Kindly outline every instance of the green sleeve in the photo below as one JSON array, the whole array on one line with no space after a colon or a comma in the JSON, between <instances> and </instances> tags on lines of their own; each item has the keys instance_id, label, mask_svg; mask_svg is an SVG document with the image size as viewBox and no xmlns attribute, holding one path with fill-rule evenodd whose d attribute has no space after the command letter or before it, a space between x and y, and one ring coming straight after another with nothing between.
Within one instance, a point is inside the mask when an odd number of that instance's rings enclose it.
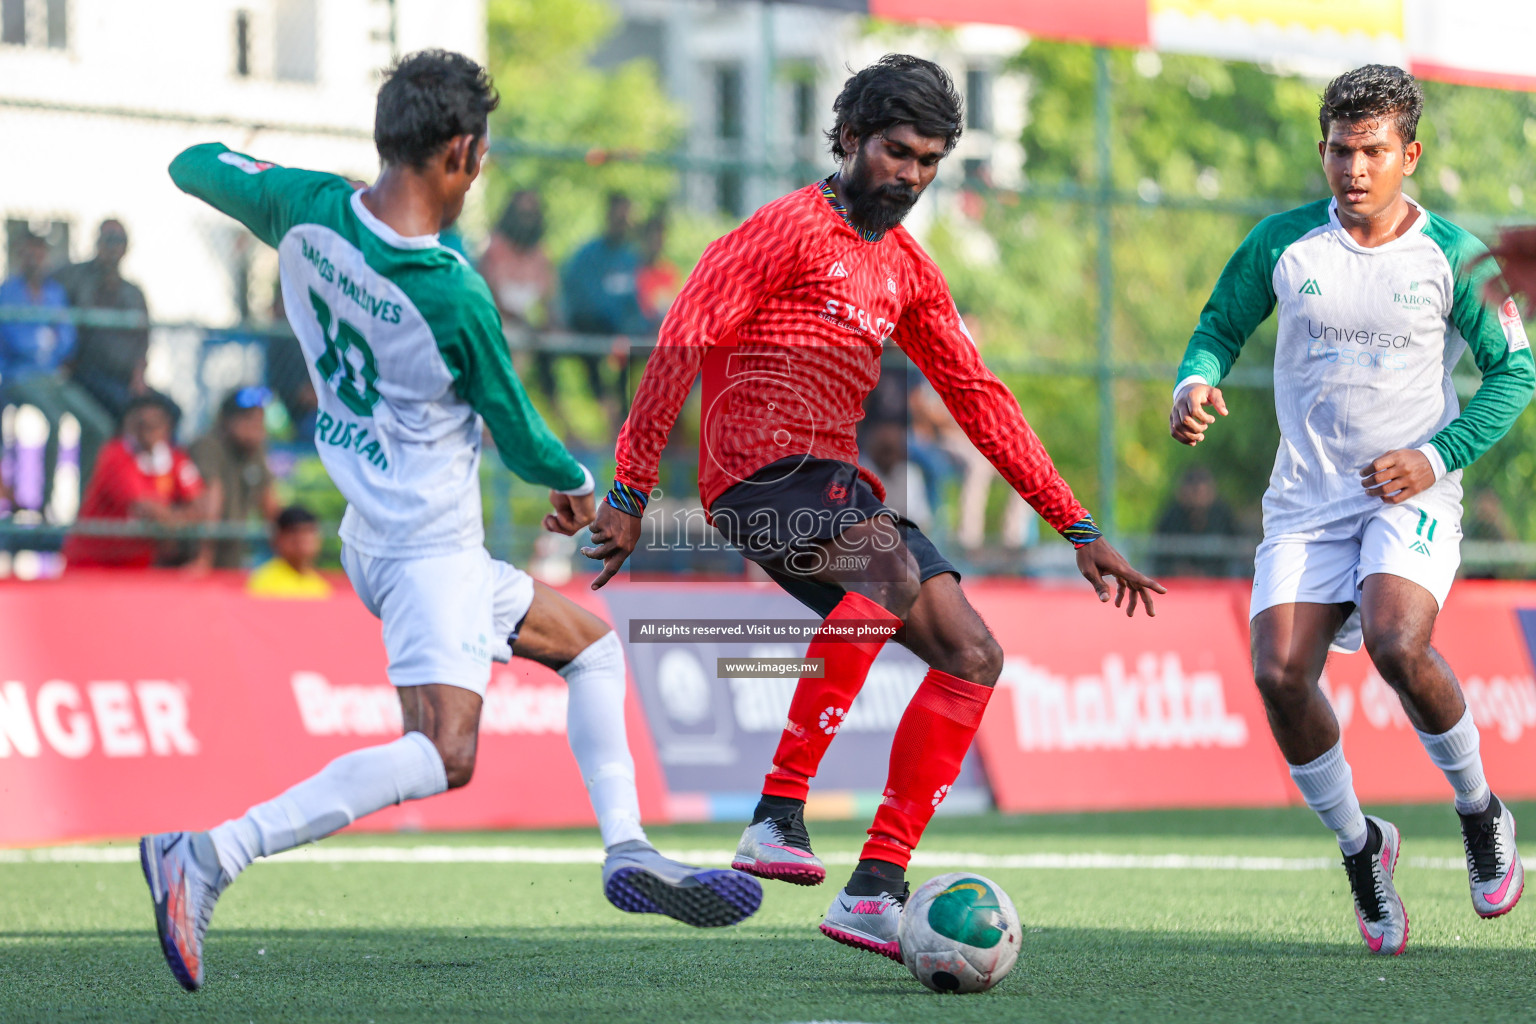
<instances>
[{"instance_id":1,"label":"green sleeve","mask_svg":"<svg viewBox=\"0 0 1536 1024\"><path fill-rule=\"evenodd\" d=\"M1273 310L1276 300L1273 283L1274 268L1284 250L1307 232L1327 222L1327 201L1319 202L1264 219L1247 236L1226 265L1202 311L1175 380L1198 377L1212 385L1219 384L1231 369L1249 337Z\"/></svg>"},{"instance_id":2,"label":"green sleeve","mask_svg":"<svg viewBox=\"0 0 1536 1024\"><path fill-rule=\"evenodd\" d=\"M1536 366L1517 311L1512 305L1502 312L1485 304L1482 297L1484 285L1498 273L1494 261L1480 259L1487 249L1472 235L1434 216L1426 230L1447 255L1454 277L1452 324L1467 343L1483 379L1461 414L1431 438L1448 471L1464 468L1486 453L1509 429L1528 404L1536 387Z\"/></svg>"},{"instance_id":3,"label":"green sleeve","mask_svg":"<svg viewBox=\"0 0 1536 1024\"><path fill-rule=\"evenodd\" d=\"M284 168L237 153L217 142L194 146L180 153L170 164L169 173L176 186L242 223L267 244L276 247L289 229L301 220L312 199L318 192L339 187L351 188L344 179L332 174Z\"/></svg>"},{"instance_id":4,"label":"green sleeve","mask_svg":"<svg viewBox=\"0 0 1536 1024\"><path fill-rule=\"evenodd\" d=\"M459 308L456 326L438 336L439 349L453 376L457 393L484 419L503 463L521 479L557 490L574 490L584 485L587 472L553 433L532 403L515 373L496 306L483 280L471 270L462 269L469 293Z\"/></svg>"}]
</instances>

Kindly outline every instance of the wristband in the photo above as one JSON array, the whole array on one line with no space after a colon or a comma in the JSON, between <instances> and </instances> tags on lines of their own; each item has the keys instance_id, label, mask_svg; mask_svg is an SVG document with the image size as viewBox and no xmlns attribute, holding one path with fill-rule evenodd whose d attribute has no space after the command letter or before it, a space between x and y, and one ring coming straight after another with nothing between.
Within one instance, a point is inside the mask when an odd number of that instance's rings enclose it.
<instances>
[{"instance_id":1,"label":"wristband","mask_svg":"<svg viewBox=\"0 0 1536 1024\"><path fill-rule=\"evenodd\" d=\"M611 489L605 498L607 504L626 514L639 518L643 515L648 499L645 493L616 479Z\"/></svg>"},{"instance_id":2,"label":"wristband","mask_svg":"<svg viewBox=\"0 0 1536 1024\"><path fill-rule=\"evenodd\" d=\"M1077 548L1081 548L1099 539L1103 536L1090 514L1086 514L1083 518L1059 532Z\"/></svg>"}]
</instances>

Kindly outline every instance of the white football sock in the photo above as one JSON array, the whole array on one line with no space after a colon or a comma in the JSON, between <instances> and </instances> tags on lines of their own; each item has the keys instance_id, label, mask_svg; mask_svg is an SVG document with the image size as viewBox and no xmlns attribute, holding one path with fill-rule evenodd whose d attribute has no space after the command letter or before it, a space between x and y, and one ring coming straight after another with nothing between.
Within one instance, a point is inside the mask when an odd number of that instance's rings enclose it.
<instances>
[{"instance_id":1,"label":"white football sock","mask_svg":"<svg viewBox=\"0 0 1536 1024\"><path fill-rule=\"evenodd\" d=\"M243 817L225 822L209 831L225 874L232 880L258 856L268 856L323 837L376 810L411 799L420 799L446 791L447 783L444 765L435 745L421 732L410 732L392 743L355 750L333 760L315 775L299 783L272 800L251 807Z\"/></svg>"},{"instance_id":2,"label":"white football sock","mask_svg":"<svg viewBox=\"0 0 1536 1024\"><path fill-rule=\"evenodd\" d=\"M641 824L633 760L627 742L624 707L627 688L623 651L618 637L611 631L584 650L561 670L569 690L567 732L568 740L589 793L605 848L630 840L646 840Z\"/></svg>"},{"instance_id":3,"label":"white football sock","mask_svg":"<svg viewBox=\"0 0 1536 1024\"><path fill-rule=\"evenodd\" d=\"M1347 855L1358 853L1365 845L1368 835L1368 826L1352 785L1352 772L1342 753L1342 739L1322 756L1303 765L1289 765L1290 774L1309 807L1318 815L1324 825L1335 832L1342 850Z\"/></svg>"},{"instance_id":4,"label":"white football sock","mask_svg":"<svg viewBox=\"0 0 1536 1024\"><path fill-rule=\"evenodd\" d=\"M1486 810L1490 803L1491 793L1485 779L1480 754L1480 736L1469 708L1456 725L1446 732L1436 735L1419 732L1419 737L1431 760L1445 775L1456 792L1455 805L1459 814L1475 814Z\"/></svg>"}]
</instances>

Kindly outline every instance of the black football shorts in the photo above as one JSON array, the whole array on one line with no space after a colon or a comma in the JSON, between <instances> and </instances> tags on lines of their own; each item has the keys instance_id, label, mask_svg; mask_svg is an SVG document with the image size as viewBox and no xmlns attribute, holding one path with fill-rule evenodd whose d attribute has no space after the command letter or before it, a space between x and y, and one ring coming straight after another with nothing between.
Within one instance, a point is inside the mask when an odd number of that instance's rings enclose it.
<instances>
[{"instance_id":1,"label":"black football shorts","mask_svg":"<svg viewBox=\"0 0 1536 1024\"><path fill-rule=\"evenodd\" d=\"M769 464L722 493L709 508L714 527L743 555L760 565L782 589L824 618L841 600L846 591L835 583L821 582L796 573L794 567L808 563L795 555L820 547L818 543L832 540L854 524L880 516L888 518L917 564L920 582L944 573L961 575L914 523L885 506L852 463L829 459L795 456Z\"/></svg>"}]
</instances>

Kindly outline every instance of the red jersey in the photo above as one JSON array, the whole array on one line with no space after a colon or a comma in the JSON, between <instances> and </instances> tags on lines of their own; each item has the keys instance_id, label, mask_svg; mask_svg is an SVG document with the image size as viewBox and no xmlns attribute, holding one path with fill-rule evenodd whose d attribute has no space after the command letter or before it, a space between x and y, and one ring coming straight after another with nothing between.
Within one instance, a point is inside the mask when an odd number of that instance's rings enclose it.
<instances>
[{"instance_id":1,"label":"red jersey","mask_svg":"<svg viewBox=\"0 0 1536 1024\"><path fill-rule=\"evenodd\" d=\"M858 463L856 432L864 400L879 379L882 347L893 340L925 375L969 438L1018 492L1059 532L1087 517L1024 417L1014 396L983 364L939 270L905 229L897 226L877 241L867 241L832 207L816 183L766 205L737 229L709 245L668 314L617 443L617 480L648 494L655 485L661 451L696 376L703 370L703 420L700 457L700 495L706 510L722 492L773 461L801 454ZM860 469L883 500L880 481Z\"/></svg>"},{"instance_id":2,"label":"red jersey","mask_svg":"<svg viewBox=\"0 0 1536 1024\"><path fill-rule=\"evenodd\" d=\"M170 468L164 472L156 472L145 466L122 437L105 444L100 451L80 509L80 520L130 520L132 505L140 501L169 505L187 504L204 492L204 482L195 464L180 448L173 447ZM63 551L70 564L77 566L147 567L153 564L159 541L152 538L114 538L72 534L66 540Z\"/></svg>"}]
</instances>

